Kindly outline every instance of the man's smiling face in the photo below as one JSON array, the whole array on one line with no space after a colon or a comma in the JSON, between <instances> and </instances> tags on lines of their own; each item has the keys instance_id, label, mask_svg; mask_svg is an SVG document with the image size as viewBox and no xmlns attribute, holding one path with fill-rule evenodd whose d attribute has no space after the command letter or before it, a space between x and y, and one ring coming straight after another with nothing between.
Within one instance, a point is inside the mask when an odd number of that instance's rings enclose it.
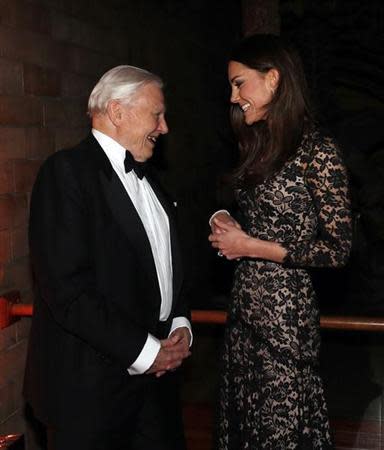
<instances>
[{"instance_id":1,"label":"man's smiling face","mask_svg":"<svg viewBox=\"0 0 384 450\"><path fill-rule=\"evenodd\" d=\"M140 161L147 161L153 154L154 146L159 135L168 133L168 127L165 118L165 108L163 92L157 83L152 82L145 85L139 89L132 100L127 104L121 103L121 107L120 111L121 115L120 119L116 127L116 135L115 139L125 148L131 152L135 160Z\"/></svg>"}]
</instances>

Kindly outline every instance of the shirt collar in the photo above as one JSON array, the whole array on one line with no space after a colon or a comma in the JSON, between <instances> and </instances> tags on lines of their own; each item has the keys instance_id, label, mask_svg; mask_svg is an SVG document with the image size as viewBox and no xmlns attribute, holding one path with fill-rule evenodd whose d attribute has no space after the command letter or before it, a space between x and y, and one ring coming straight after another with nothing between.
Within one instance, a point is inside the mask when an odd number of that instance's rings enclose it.
<instances>
[{"instance_id":1,"label":"shirt collar","mask_svg":"<svg viewBox=\"0 0 384 450\"><path fill-rule=\"evenodd\" d=\"M119 143L109 136L96 129L92 128L92 133L95 138L98 142L107 156L109 160L119 167L124 172L124 162L126 149L122 146Z\"/></svg>"}]
</instances>

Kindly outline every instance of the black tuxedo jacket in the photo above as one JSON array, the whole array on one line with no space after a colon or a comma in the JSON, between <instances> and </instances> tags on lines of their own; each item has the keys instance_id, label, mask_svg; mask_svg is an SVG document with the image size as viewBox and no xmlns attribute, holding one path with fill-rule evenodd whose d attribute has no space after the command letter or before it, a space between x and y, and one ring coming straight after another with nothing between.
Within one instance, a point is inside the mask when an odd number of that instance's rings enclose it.
<instances>
[{"instance_id":1,"label":"black tuxedo jacket","mask_svg":"<svg viewBox=\"0 0 384 450\"><path fill-rule=\"evenodd\" d=\"M28 354L24 390L26 398L42 421L49 424L77 423L94 429L107 428L119 421L123 421L140 398L139 392L155 377L147 376L130 376L126 370L135 360L143 348L148 332L158 336L158 326L161 297L155 265L147 235L133 204L104 152L92 135L74 148L55 153L43 165L39 173L32 193L29 238L36 288L36 294ZM168 216L170 224L173 270L173 306L168 325L176 315L189 317L188 309L181 294L182 280L180 255L176 234L173 206L155 182L148 178Z\"/></svg>"}]
</instances>

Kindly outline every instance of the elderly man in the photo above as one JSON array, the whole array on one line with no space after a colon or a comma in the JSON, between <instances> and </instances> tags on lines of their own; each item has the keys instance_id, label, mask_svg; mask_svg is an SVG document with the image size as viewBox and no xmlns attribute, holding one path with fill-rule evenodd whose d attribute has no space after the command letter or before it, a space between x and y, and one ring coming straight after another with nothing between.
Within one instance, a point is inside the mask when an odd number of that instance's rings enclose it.
<instances>
[{"instance_id":1,"label":"elderly man","mask_svg":"<svg viewBox=\"0 0 384 450\"><path fill-rule=\"evenodd\" d=\"M31 330L24 389L26 399L37 417L47 426L48 448L54 450L113 450L117 449L178 450L185 448L178 391L177 369L190 354L191 329L188 309L181 294L182 278L180 257L175 228L173 205L146 171L146 161L151 157L158 137L168 132L161 79L147 71L131 66L119 66L109 71L99 81L89 97L89 114L92 119L92 133L75 148L57 152L43 164L32 193L30 224L30 248L36 284L35 310Z\"/></svg>"}]
</instances>

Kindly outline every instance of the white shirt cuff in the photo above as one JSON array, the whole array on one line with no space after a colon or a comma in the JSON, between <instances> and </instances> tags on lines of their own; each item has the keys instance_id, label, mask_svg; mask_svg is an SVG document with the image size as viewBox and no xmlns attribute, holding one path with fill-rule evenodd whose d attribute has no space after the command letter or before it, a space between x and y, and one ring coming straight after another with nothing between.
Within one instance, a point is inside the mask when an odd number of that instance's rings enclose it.
<instances>
[{"instance_id":1,"label":"white shirt cuff","mask_svg":"<svg viewBox=\"0 0 384 450\"><path fill-rule=\"evenodd\" d=\"M145 373L152 365L155 360L158 353L161 347L160 341L156 338L150 334L148 334L147 339L142 350L137 358L134 362L128 369L129 375L140 375Z\"/></svg>"},{"instance_id":2,"label":"white shirt cuff","mask_svg":"<svg viewBox=\"0 0 384 450\"><path fill-rule=\"evenodd\" d=\"M189 347L191 347L193 339L192 328L190 321L187 318L183 317L177 317L173 319L171 329L169 335L176 329L179 328L183 327L187 327L189 331L191 339L190 338L190 343Z\"/></svg>"},{"instance_id":3,"label":"white shirt cuff","mask_svg":"<svg viewBox=\"0 0 384 450\"><path fill-rule=\"evenodd\" d=\"M217 214L221 213L225 213L229 215L230 217L230 215L229 211L225 210L226 209L223 209L219 210L212 214L212 215L209 220L209 225L212 226L212 221L215 217Z\"/></svg>"}]
</instances>

